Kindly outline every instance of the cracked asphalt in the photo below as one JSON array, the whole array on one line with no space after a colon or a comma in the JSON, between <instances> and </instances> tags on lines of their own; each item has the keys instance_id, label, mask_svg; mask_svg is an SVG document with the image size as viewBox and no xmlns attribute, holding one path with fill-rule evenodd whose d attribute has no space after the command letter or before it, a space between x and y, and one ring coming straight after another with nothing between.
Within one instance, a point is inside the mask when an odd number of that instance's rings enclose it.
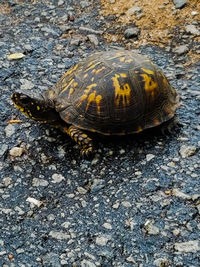
<instances>
[{"instance_id":1,"label":"cracked asphalt","mask_svg":"<svg viewBox=\"0 0 200 267\"><path fill-rule=\"evenodd\" d=\"M187 66L188 56L184 53L180 55L166 49L148 45L139 47L140 52L148 56L161 68L180 95L181 104L177 114L183 126L169 135L163 135L158 128L140 134L119 138L105 138L94 135L97 151L93 159L87 160L80 157L78 147L70 138L59 131L46 125L41 125L26 118L13 107L10 96L16 90L29 90L35 93L40 93L51 87L66 70L94 50L105 50L111 47L123 47L128 43L106 43L103 37L108 18L98 14L101 8L99 1L41 1L17 1L12 0L0 2L0 119L0 265L4 267L11 266L79 266L83 267L104 266L138 266L142 267L157 266L183 266L196 267L200 266L200 154L200 61ZM15 53L23 53L22 59L9 60L7 56Z\"/></svg>"}]
</instances>

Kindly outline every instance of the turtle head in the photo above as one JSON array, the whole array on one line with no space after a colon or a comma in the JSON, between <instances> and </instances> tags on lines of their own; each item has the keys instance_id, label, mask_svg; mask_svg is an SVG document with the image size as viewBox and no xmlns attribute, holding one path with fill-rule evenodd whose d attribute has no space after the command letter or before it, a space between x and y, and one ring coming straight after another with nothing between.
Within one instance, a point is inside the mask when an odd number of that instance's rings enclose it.
<instances>
[{"instance_id":1,"label":"turtle head","mask_svg":"<svg viewBox=\"0 0 200 267\"><path fill-rule=\"evenodd\" d=\"M32 97L22 93L15 93L13 94L12 94L11 98L15 106L24 114L28 117L34 120L39 121L45 123L53 123L60 119L59 115L56 111L52 104L44 99L43 97L39 98Z\"/></svg>"}]
</instances>

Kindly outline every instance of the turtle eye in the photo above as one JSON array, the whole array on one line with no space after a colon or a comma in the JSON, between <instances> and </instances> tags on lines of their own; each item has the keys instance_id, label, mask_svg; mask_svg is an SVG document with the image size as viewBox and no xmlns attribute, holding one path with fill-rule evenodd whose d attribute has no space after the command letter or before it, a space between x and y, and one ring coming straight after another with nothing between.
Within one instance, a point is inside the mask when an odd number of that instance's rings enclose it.
<instances>
[{"instance_id":1,"label":"turtle eye","mask_svg":"<svg viewBox=\"0 0 200 267\"><path fill-rule=\"evenodd\" d=\"M20 98L20 102L24 105L29 104L31 101L30 97L29 97L25 95L21 95Z\"/></svg>"}]
</instances>

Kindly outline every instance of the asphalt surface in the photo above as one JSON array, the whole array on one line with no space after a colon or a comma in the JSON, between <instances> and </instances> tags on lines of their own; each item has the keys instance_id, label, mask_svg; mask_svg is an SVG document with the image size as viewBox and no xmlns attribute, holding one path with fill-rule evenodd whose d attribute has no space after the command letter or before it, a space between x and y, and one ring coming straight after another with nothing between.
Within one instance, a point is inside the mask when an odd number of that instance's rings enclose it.
<instances>
[{"instance_id":1,"label":"asphalt surface","mask_svg":"<svg viewBox=\"0 0 200 267\"><path fill-rule=\"evenodd\" d=\"M59 131L47 126L38 124L26 118L13 107L10 96L16 90L29 90L39 93L52 86L68 68L92 51L109 49L112 45L121 46L121 44L106 44L101 34L106 23L105 19L98 15L99 5L94 1L95 9L86 1L81 1L81 7L74 1L37 1L29 3L8 1L10 12L0 14L0 66L0 144L0 266L82 266L86 267L101 266L161 266L200 266L200 167L199 163L200 135L200 62L186 67L187 56L174 54L157 47L146 46L140 48L141 53L147 55L162 68L172 84L180 93L181 105L177 112L183 126L171 134L162 135L159 129L147 131L140 135L134 135L122 138L104 138L95 135L97 151L93 159L85 160L80 157L78 147L70 138ZM22 59L8 60L7 56L20 51L25 55ZM18 123L10 123L10 120L22 120Z\"/></svg>"}]
</instances>

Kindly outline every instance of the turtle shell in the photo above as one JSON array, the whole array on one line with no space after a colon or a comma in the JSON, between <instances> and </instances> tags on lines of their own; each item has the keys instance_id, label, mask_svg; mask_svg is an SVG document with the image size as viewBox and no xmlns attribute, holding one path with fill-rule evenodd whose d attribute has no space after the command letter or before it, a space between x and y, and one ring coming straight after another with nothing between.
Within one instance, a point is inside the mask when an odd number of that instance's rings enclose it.
<instances>
[{"instance_id":1,"label":"turtle shell","mask_svg":"<svg viewBox=\"0 0 200 267\"><path fill-rule=\"evenodd\" d=\"M104 52L98 52L91 55L67 71L56 84L55 87L46 92L46 97L54 102L56 110L59 112L62 119L69 124L73 124L79 128L107 135L111 134L116 135L121 135L140 132L145 129L153 127L162 123L173 117L178 104L178 96L176 91L169 83L163 72L152 62L144 56L131 51L123 50L111 50Z\"/></svg>"}]
</instances>

